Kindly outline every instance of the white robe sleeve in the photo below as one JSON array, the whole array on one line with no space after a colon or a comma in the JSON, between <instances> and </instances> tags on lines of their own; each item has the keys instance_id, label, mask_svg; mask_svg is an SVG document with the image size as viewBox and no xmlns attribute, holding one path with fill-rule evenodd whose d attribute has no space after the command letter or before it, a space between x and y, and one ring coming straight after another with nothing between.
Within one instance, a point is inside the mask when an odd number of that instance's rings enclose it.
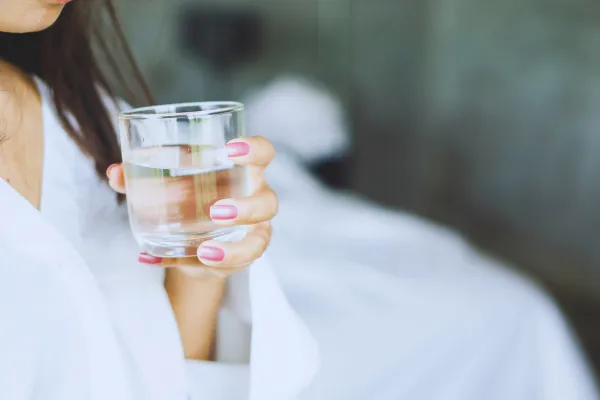
<instances>
[{"instance_id":1,"label":"white robe sleeve","mask_svg":"<svg viewBox=\"0 0 600 400\"><path fill-rule=\"evenodd\" d=\"M4 251L0 265L1 278L0 283L0 318L2 325L0 332L0 398L15 400L33 399L56 400L66 400L90 398L89 388L85 365L85 337L79 325L72 303L50 269L36 266L29 258L12 250Z\"/></svg>"},{"instance_id":2,"label":"white robe sleeve","mask_svg":"<svg viewBox=\"0 0 600 400\"><path fill-rule=\"evenodd\" d=\"M249 365L245 364L231 364L220 362L210 362L187 360L186 365L188 384L189 400L201 400L205 399L218 400L244 400L248 398L249 388Z\"/></svg>"}]
</instances>

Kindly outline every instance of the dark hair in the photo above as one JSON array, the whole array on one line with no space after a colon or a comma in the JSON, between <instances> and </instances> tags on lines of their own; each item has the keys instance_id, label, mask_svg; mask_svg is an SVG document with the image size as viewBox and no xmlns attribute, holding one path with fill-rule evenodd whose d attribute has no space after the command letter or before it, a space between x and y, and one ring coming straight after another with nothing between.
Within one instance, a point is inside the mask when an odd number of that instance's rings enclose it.
<instances>
[{"instance_id":1,"label":"dark hair","mask_svg":"<svg viewBox=\"0 0 600 400\"><path fill-rule=\"evenodd\" d=\"M71 138L75 141L82 151L94 159L97 174L104 179L106 169L110 164L122 161L117 136L113 124L114 116L109 116L102 95L103 91L114 100L118 90L129 96L141 91L145 102L151 102L152 98L125 42L122 30L117 20L114 7L110 0L83 0L67 4L57 22L45 31L22 34L0 33L0 58L17 67L28 74L37 76L47 84L51 91L54 105L61 122ZM133 79L125 79L123 71L128 65ZM142 90L132 90L132 81ZM124 62L116 57L119 51L124 57ZM107 37L108 33L115 36L110 41ZM131 97L129 101L140 101ZM98 63L101 55L103 64Z\"/></svg>"}]
</instances>

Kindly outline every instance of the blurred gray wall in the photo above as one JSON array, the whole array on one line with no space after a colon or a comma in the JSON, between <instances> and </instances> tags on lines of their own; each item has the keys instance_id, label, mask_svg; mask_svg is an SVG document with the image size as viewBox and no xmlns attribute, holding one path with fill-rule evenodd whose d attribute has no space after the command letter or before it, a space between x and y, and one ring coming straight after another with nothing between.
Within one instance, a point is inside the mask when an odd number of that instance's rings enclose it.
<instances>
[{"instance_id":1,"label":"blurred gray wall","mask_svg":"<svg viewBox=\"0 0 600 400\"><path fill-rule=\"evenodd\" d=\"M134 51L161 102L237 97L246 89L284 72L299 72L318 78L339 94L349 111L355 147L352 175L353 188L381 202L413 210L464 230L477 242L555 284L596 295L600 286L600 208L600 161L600 2L589 0L223 0L177 0L165 1L119 0L119 4ZM214 73L204 62L183 55L175 43L180 4L256 7L263 17L266 43L260 59L240 65L226 78Z\"/></svg>"},{"instance_id":2,"label":"blurred gray wall","mask_svg":"<svg viewBox=\"0 0 600 400\"><path fill-rule=\"evenodd\" d=\"M428 43L427 136L436 149L425 180L430 188L426 192L432 208L440 209L446 196L454 202L456 222L464 221L474 228L503 230L500 235L491 234L492 245L511 253L560 283L572 280L597 294L600 287L600 246L596 244L600 226L599 191L600 118L600 3L585 0L553 1L482 1L462 0L458 1L439 1L431 7L431 39Z\"/></svg>"}]
</instances>

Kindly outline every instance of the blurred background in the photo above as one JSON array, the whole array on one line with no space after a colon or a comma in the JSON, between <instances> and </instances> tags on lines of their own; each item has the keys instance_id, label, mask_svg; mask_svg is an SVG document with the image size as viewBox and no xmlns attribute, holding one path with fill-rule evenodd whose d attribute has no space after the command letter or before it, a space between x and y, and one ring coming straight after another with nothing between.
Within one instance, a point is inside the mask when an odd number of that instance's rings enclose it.
<instances>
[{"instance_id":1,"label":"blurred background","mask_svg":"<svg viewBox=\"0 0 600 400\"><path fill-rule=\"evenodd\" d=\"M249 89L284 74L295 73L321 82L339 98L346 112L353 144L350 154L317 166L315 171L331 185L353 190L386 205L408 210L457 229L482 248L544 282L566 312L596 367L600 366L600 185L600 2L585 0L172 0L167 1L118 0L126 35L159 102L238 99Z\"/></svg>"}]
</instances>

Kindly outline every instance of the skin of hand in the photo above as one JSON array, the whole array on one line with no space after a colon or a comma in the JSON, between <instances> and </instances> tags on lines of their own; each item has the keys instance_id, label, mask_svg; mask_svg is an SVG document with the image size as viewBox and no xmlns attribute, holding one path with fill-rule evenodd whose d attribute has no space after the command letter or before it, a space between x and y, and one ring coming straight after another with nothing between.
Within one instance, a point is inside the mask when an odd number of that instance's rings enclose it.
<instances>
[{"instance_id":1,"label":"skin of hand","mask_svg":"<svg viewBox=\"0 0 600 400\"><path fill-rule=\"evenodd\" d=\"M221 276L226 276L250 264L261 256L269 245L271 233L271 219L276 215L278 207L277 196L264 180L263 172L274 156L274 150L270 142L260 136L232 140L226 146L229 158L235 164L245 166L251 181L252 190L249 197L219 200L210 207L210 217L214 223L223 226L245 225L249 228L247 236L239 242L229 242L225 243L211 240L203 243L197 250L198 259L192 257L182 258L160 258L145 254L140 254L139 261L143 263L163 267L176 267L192 275L203 275L208 272ZM121 164L113 164L108 168L107 173L110 186L119 193L126 193L124 171Z\"/></svg>"},{"instance_id":2,"label":"skin of hand","mask_svg":"<svg viewBox=\"0 0 600 400\"><path fill-rule=\"evenodd\" d=\"M259 136L233 140L226 145L228 155L234 163L245 167L251 180L252 190L249 197L221 200L212 205L209 213L212 221L222 226L244 225L250 227L247 236L239 242L227 242L207 241L198 248L197 257L173 258L162 259L146 254L140 254L139 261L150 265L167 268L165 286L177 321L186 358L198 360L212 360L218 312L225 289L226 277L247 266L260 257L269 245L271 234L271 219L276 215L278 207L277 197L265 181L263 172L274 156L273 146L265 139ZM119 163L108 168L107 173L111 187L119 193L126 193L124 170Z\"/></svg>"}]
</instances>

